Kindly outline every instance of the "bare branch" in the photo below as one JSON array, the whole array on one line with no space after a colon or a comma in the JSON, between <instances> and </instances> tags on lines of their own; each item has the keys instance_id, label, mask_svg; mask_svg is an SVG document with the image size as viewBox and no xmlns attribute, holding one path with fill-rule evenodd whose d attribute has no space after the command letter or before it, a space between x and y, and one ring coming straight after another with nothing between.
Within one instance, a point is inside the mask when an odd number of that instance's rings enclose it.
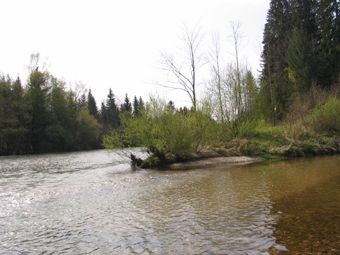
<instances>
[{"instance_id":1,"label":"bare branch","mask_svg":"<svg viewBox=\"0 0 340 255\"><path fill-rule=\"evenodd\" d=\"M168 72L173 76L177 82L174 86L162 85L165 87L173 89L178 89L186 92L191 100L193 107L196 111L197 104L196 93L197 80L196 82L197 71L200 67L199 63L200 63L201 56L198 52L199 47L202 40L200 29L196 28L190 31L186 26L183 31L184 31L182 39L184 42L185 47L184 47L186 58L181 64L177 64L173 57L168 54L164 53L162 55L163 62L162 60L163 69Z\"/></svg>"}]
</instances>

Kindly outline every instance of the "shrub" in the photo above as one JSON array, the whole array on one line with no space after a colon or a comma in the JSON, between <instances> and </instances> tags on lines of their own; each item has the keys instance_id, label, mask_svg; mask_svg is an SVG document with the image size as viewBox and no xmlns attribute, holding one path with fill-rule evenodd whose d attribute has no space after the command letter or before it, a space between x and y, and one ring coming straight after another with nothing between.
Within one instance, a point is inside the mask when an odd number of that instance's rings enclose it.
<instances>
[{"instance_id":1,"label":"shrub","mask_svg":"<svg viewBox=\"0 0 340 255\"><path fill-rule=\"evenodd\" d=\"M339 133L340 131L340 100L335 97L331 96L332 97L329 97L325 103L315 108L311 115L311 122L313 129L317 132L335 133Z\"/></svg>"},{"instance_id":2,"label":"shrub","mask_svg":"<svg viewBox=\"0 0 340 255\"><path fill-rule=\"evenodd\" d=\"M284 133L287 137L295 139L300 139L307 138L311 135L310 128L307 122L303 119L302 119L294 122L290 123Z\"/></svg>"},{"instance_id":3,"label":"shrub","mask_svg":"<svg viewBox=\"0 0 340 255\"><path fill-rule=\"evenodd\" d=\"M159 153L163 155L170 153L176 155L183 155L200 150L206 146L215 144L221 141L222 133L222 127L212 119L209 114L199 110L182 113L166 107L166 103L159 99L152 98L147 105L145 111L137 118L130 116L121 116L122 129L121 133L111 133L104 137L104 147L111 148L117 145L128 147L137 145L144 146L150 151Z\"/></svg>"},{"instance_id":4,"label":"shrub","mask_svg":"<svg viewBox=\"0 0 340 255\"><path fill-rule=\"evenodd\" d=\"M234 128L234 132L235 137L249 137L254 135L255 130L258 126L259 124L259 120L255 119L247 119L237 124Z\"/></svg>"},{"instance_id":5,"label":"shrub","mask_svg":"<svg viewBox=\"0 0 340 255\"><path fill-rule=\"evenodd\" d=\"M121 135L116 131L111 131L113 132L108 133L103 136L103 144L104 148L109 149L117 148L121 148L123 146L122 143Z\"/></svg>"}]
</instances>

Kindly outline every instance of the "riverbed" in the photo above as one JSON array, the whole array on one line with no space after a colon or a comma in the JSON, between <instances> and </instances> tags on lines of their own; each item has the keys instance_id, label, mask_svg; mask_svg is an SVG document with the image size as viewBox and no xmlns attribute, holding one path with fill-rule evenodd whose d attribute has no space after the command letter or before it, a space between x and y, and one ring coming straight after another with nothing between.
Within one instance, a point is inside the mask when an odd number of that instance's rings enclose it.
<instances>
[{"instance_id":1,"label":"riverbed","mask_svg":"<svg viewBox=\"0 0 340 255\"><path fill-rule=\"evenodd\" d=\"M0 254L175 254L340 254L340 156L330 156L274 162L265 162L242 166L223 165L213 168L182 171L131 170L128 159L129 151L100 151L24 156L0 157Z\"/></svg>"}]
</instances>

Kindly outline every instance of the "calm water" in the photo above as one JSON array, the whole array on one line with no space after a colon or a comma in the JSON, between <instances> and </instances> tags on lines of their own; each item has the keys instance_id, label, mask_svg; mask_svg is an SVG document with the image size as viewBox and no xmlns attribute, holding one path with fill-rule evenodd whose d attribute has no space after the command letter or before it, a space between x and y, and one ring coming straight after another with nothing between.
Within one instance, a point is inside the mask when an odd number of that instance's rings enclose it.
<instances>
[{"instance_id":1,"label":"calm water","mask_svg":"<svg viewBox=\"0 0 340 255\"><path fill-rule=\"evenodd\" d=\"M14 157L0 157L0 254L263 254L340 254L340 157L336 156L271 163L262 163L253 165L189 171L131 171L123 152L94 151L90 152Z\"/></svg>"}]
</instances>

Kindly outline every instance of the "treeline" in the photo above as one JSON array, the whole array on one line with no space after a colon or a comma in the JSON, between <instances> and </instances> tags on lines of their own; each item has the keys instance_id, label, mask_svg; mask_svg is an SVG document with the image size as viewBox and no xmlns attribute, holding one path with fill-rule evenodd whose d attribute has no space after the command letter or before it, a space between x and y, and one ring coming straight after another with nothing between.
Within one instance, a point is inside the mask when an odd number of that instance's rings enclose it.
<instances>
[{"instance_id":1,"label":"treeline","mask_svg":"<svg viewBox=\"0 0 340 255\"><path fill-rule=\"evenodd\" d=\"M322 90L328 90L333 86L339 86L340 62L340 5L338 0L271 0L264 32L263 44L264 46L262 56L263 60L263 64L261 84L261 96L263 105L262 109L266 117L275 123L277 121L282 120L290 109L292 101L307 94L312 87L317 87Z\"/></svg>"},{"instance_id":2,"label":"treeline","mask_svg":"<svg viewBox=\"0 0 340 255\"><path fill-rule=\"evenodd\" d=\"M96 149L102 148L102 137L106 132L119 129L121 125L120 120L120 115L138 116L145 106L142 98L135 97L131 104L127 94L124 101L119 107L117 104L111 89L110 90L105 103L102 103L101 107L98 111L96 102L92 94L91 90L78 96L76 92L66 88L65 82L53 76L49 73L40 71L38 67L34 67L28 78L27 84L24 87L20 79L12 80L10 77L0 76L0 155L55 152Z\"/></svg>"}]
</instances>

